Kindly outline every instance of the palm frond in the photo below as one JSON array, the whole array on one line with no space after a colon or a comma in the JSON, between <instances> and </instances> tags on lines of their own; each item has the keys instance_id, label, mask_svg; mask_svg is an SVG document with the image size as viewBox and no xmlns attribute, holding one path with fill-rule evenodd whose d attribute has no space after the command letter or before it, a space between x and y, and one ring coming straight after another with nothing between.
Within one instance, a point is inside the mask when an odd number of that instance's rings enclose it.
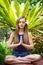
<instances>
[{"instance_id":1,"label":"palm frond","mask_svg":"<svg viewBox=\"0 0 43 65\"><path fill-rule=\"evenodd\" d=\"M31 10L28 9L30 8L30 3L29 0L26 1L26 3L24 3L24 4L22 3L24 6L23 6L23 9L21 10L21 6L20 3L16 0L13 1L15 3L13 5L14 7L11 6L11 4L9 3L9 0L7 0L5 1L5 0L0 0L0 20L3 20L3 23L7 24L9 27L12 27L15 28L16 27L16 21L18 16L19 17L19 16L25 16L28 21L28 29L31 29L37 26L37 25L39 25L43 23L43 17L42 18L38 19L38 17L43 10L43 5L42 6L40 6L40 2L37 3ZM15 11L13 11L13 7ZM15 12L15 11L17 11ZM4 22L4 21L6 21ZM2 22L2 21L1 21Z\"/></svg>"},{"instance_id":2,"label":"palm frond","mask_svg":"<svg viewBox=\"0 0 43 65\"><path fill-rule=\"evenodd\" d=\"M43 6L40 6L39 8L40 3L39 1L36 5L36 6L33 7L30 11L27 17L27 20L30 22L37 19L37 18L41 12L43 8Z\"/></svg>"},{"instance_id":3,"label":"palm frond","mask_svg":"<svg viewBox=\"0 0 43 65\"><path fill-rule=\"evenodd\" d=\"M0 5L2 9L0 9L0 14L1 14L0 16L2 16L3 18L7 22L7 24L9 24L14 27L16 26L16 17L13 12L11 6L10 6L9 0L6 1L5 0L1 0L0 2L2 3ZM5 19L6 16L6 19ZM9 5L7 6L7 5ZM2 4L3 3L3 4Z\"/></svg>"},{"instance_id":4,"label":"palm frond","mask_svg":"<svg viewBox=\"0 0 43 65\"><path fill-rule=\"evenodd\" d=\"M20 5L20 3L16 0L14 2L14 7L16 11L16 15L19 16L20 16L21 12Z\"/></svg>"},{"instance_id":5,"label":"palm frond","mask_svg":"<svg viewBox=\"0 0 43 65\"><path fill-rule=\"evenodd\" d=\"M36 29L34 30L36 30L40 33L43 34L43 31Z\"/></svg>"},{"instance_id":6,"label":"palm frond","mask_svg":"<svg viewBox=\"0 0 43 65\"><path fill-rule=\"evenodd\" d=\"M29 7L30 9L29 1L27 0L24 6L23 13L22 11L22 16L25 16L26 17L28 13Z\"/></svg>"},{"instance_id":7,"label":"palm frond","mask_svg":"<svg viewBox=\"0 0 43 65\"><path fill-rule=\"evenodd\" d=\"M43 23L43 18L41 18L37 20L32 22L29 26L28 24L29 29L30 29L38 25Z\"/></svg>"}]
</instances>

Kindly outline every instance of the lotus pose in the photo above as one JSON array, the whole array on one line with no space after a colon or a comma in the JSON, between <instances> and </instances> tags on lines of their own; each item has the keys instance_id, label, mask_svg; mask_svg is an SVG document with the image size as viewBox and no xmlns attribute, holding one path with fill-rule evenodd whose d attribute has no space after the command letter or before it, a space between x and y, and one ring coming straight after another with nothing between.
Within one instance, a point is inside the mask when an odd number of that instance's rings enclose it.
<instances>
[{"instance_id":1,"label":"lotus pose","mask_svg":"<svg viewBox=\"0 0 43 65\"><path fill-rule=\"evenodd\" d=\"M33 45L32 35L31 35L29 31L28 33L28 28L26 18L24 16L20 16L22 17L19 17L16 23L16 27L15 31L12 32L8 41L8 43L7 47L11 49L13 49L12 55L9 55L5 57L5 63L11 64L14 63L18 63L22 62L23 63L28 62L32 62L37 61L41 59L41 56L38 54L30 54L29 50L32 49L34 49L34 43Z\"/></svg>"}]
</instances>

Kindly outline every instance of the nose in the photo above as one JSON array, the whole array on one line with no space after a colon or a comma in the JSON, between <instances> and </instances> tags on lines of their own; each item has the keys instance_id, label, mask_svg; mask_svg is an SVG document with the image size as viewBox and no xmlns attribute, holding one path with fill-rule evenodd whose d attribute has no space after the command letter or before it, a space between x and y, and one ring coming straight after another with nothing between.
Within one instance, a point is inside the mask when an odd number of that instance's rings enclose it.
<instances>
[{"instance_id":1,"label":"nose","mask_svg":"<svg viewBox=\"0 0 43 65\"><path fill-rule=\"evenodd\" d=\"M21 21L21 26L23 24Z\"/></svg>"}]
</instances>

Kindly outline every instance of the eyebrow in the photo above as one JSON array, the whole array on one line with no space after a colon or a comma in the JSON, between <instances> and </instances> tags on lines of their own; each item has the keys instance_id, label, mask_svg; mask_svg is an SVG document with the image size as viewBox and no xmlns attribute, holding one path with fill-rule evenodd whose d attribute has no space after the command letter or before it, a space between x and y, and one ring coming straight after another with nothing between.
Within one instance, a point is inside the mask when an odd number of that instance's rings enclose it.
<instances>
[{"instance_id":1,"label":"eyebrow","mask_svg":"<svg viewBox=\"0 0 43 65\"><path fill-rule=\"evenodd\" d=\"M21 22L26 22L24 21L18 21Z\"/></svg>"}]
</instances>

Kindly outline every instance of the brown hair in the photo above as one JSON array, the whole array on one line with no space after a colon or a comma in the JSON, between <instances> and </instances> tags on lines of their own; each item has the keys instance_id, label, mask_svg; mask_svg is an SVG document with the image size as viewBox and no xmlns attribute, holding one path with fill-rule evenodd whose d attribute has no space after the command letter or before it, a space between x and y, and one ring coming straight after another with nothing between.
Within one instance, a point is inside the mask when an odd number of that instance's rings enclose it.
<instances>
[{"instance_id":1,"label":"brown hair","mask_svg":"<svg viewBox=\"0 0 43 65\"><path fill-rule=\"evenodd\" d=\"M19 26L18 23L19 25L19 20L23 18L25 18L25 22L26 22L26 18L23 16L22 16L18 18L16 24L16 29L14 33L14 42L17 43L18 43L18 38L19 30ZM28 28L27 24L25 24L24 31L24 43L28 43L27 44L29 43L28 32Z\"/></svg>"}]
</instances>

